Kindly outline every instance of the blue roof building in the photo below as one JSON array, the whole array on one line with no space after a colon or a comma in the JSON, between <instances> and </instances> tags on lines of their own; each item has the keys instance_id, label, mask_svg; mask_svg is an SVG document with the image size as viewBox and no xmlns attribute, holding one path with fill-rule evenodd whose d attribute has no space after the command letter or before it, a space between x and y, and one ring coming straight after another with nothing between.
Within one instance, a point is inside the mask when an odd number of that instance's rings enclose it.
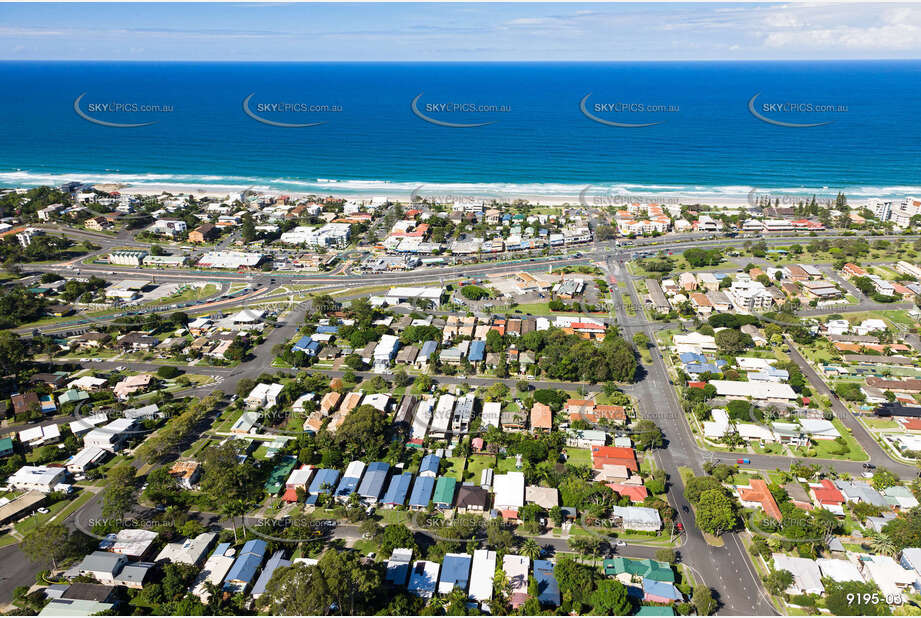
<instances>
[{"instance_id":1,"label":"blue roof building","mask_svg":"<svg viewBox=\"0 0 921 618\"><path fill-rule=\"evenodd\" d=\"M439 594L448 594L455 588L459 588L466 593L468 587L471 569L472 559L470 555L458 553L449 553L444 556L438 588Z\"/></svg>"},{"instance_id":2,"label":"blue roof building","mask_svg":"<svg viewBox=\"0 0 921 618\"><path fill-rule=\"evenodd\" d=\"M772 366L768 366L762 370L747 373L749 381L770 382L786 382L789 378L789 372L784 369L776 368Z\"/></svg>"},{"instance_id":3,"label":"blue roof building","mask_svg":"<svg viewBox=\"0 0 921 618\"><path fill-rule=\"evenodd\" d=\"M705 373L720 373L727 364L727 362L721 359L719 359L711 363L690 363L684 365L684 371L690 375L699 375Z\"/></svg>"},{"instance_id":4,"label":"blue roof building","mask_svg":"<svg viewBox=\"0 0 921 618\"><path fill-rule=\"evenodd\" d=\"M679 359L683 364L696 363L706 363L707 359L705 355L692 352L685 352L680 354L679 355Z\"/></svg>"},{"instance_id":5,"label":"blue roof building","mask_svg":"<svg viewBox=\"0 0 921 618\"><path fill-rule=\"evenodd\" d=\"M224 543L219 543L215 548L211 555L212 556L224 556L227 551L231 548L231 543L226 542Z\"/></svg>"},{"instance_id":6,"label":"blue roof building","mask_svg":"<svg viewBox=\"0 0 921 618\"><path fill-rule=\"evenodd\" d=\"M276 569L283 567L290 566L291 561L284 559L284 550L278 550L270 558L253 588L252 596L258 599L265 591L266 587L270 580Z\"/></svg>"},{"instance_id":7,"label":"blue roof building","mask_svg":"<svg viewBox=\"0 0 921 618\"><path fill-rule=\"evenodd\" d=\"M320 343L314 340L309 336L303 336L292 347L292 351L300 351L310 356L316 355L319 351L320 347Z\"/></svg>"},{"instance_id":8,"label":"blue roof building","mask_svg":"<svg viewBox=\"0 0 921 618\"><path fill-rule=\"evenodd\" d=\"M308 490L309 495L306 501L307 504L316 504L317 498L320 494L329 494L336 486L339 479L339 471L332 469L321 469L316 472Z\"/></svg>"},{"instance_id":9,"label":"blue roof building","mask_svg":"<svg viewBox=\"0 0 921 618\"><path fill-rule=\"evenodd\" d=\"M244 591L254 579L256 573L261 565L267 549L267 543L261 539L253 539L246 542L223 582L223 589L235 593Z\"/></svg>"},{"instance_id":10,"label":"blue roof building","mask_svg":"<svg viewBox=\"0 0 921 618\"><path fill-rule=\"evenodd\" d=\"M433 477L424 477L420 476L416 480L411 493L409 501L409 507L416 509L425 509L431 500L437 480Z\"/></svg>"},{"instance_id":11,"label":"blue roof building","mask_svg":"<svg viewBox=\"0 0 921 618\"><path fill-rule=\"evenodd\" d=\"M666 582L662 582L647 578L643 578L642 585L644 595L643 597L645 601L664 603L676 602L680 602L683 598L681 594L673 584Z\"/></svg>"},{"instance_id":12,"label":"blue roof building","mask_svg":"<svg viewBox=\"0 0 921 618\"><path fill-rule=\"evenodd\" d=\"M432 340L424 341L421 347L419 353L416 358L416 362L421 363L426 363L434 352L437 350L437 342Z\"/></svg>"},{"instance_id":13,"label":"blue roof building","mask_svg":"<svg viewBox=\"0 0 921 618\"><path fill-rule=\"evenodd\" d=\"M381 503L386 506L401 506L405 504L412 481L413 475L407 472L402 474L392 476L391 479Z\"/></svg>"},{"instance_id":14,"label":"blue roof building","mask_svg":"<svg viewBox=\"0 0 921 618\"><path fill-rule=\"evenodd\" d=\"M534 560L534 576L538 586L538 599L541 605L548 605L559 606L561 603L561 596L559 586L554 574L554 567L553 563L547 560Z\"/></svg>"},{"instance_id":15,"label":"blue roof building","mask_svg":"<svg viewBox=\"0 0 921 618\"><path fill-rule=\"evenodd\" d=\"M316 328L316 333L321 334L338 334L338 326L325 325L321 325Z\"/></svg>"},{"instance_id":16,"label":"blue roof building","mask_svg":"<svg viewBox=\"0 0 921 618\"><path fill-rule=\"evenodd\" d=\"M359 497L365 502L371 504L377 503L384 489L390 466L384 462L373 462L367 466L362 482L358 488Z\"/></svg>"},{"instance_id":17,"label":"blue roof building","mask_svg":"<svg viewBox=\"0 0 921 618\"><path fill-rule=\"evenodd\" d=\"M422 459L419 470L419 475L426 477L435 477L438 473L441 458L434 454L429 454Z\"/></svg>"},{"instance_id":18,"label":"blue roof building","mask_svg":"<svg viewBox=\"0 0 921 618\"><path fill-rule=\"evenodd\" d=\"M468 360L472 362L480 362L484 360L485 356L485 352L486 342L481 340L475 340L470 342L470 347L468 353Z\"/></svg>"},{"instance_id":19,"label":"blue roof building","mask_svg":"<svg viewBox=\"0 0 921 618\"><path fill-rule=\"evenodd\" d=\"M337 500L343 501L347 501L350 495L356 491L363 475L366 467L363 462L357 460L351 462L347 467L341 480L335 490L335 496Z\"/></svg>"}]
</instances>

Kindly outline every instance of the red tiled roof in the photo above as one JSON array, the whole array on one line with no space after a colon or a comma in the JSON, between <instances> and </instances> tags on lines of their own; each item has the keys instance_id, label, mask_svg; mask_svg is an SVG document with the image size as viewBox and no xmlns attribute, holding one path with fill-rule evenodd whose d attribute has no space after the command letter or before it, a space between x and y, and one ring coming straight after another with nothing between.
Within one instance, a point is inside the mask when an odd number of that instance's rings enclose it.
<instances>
[{"instance_id":1,"label":"red tiled roof","mask_svg":"<svg viewBox=\"0 0 921 618\"><path fill-rule=\"evenodd\" d=\"M292 503L297 501L297 497L296 488L291 487L286 489L282 497L282 499L286 502Z\"/></svg>"},{"instance_id":2,"label":"red tiled roof","mask_svg":"<svg viewBox=\"0 0 921 618\"><path fill-rule=\"evenodd\" d=\"M598 330L603 331L605 330L604 326L598 325L599 324L576 322L570 323L570 328L574 329L593 330L597 331Z\"/></svg>"},{"instance_id":3,"label":"red tiled roof","mask_svg":"<svg viewBox=\"0 0 921 618\"><path fill-rule=\"evenodd\" d=\"M633 472L638 472L638 465L636 459L635 451L631 448L627 447L601 446L593 446L591 450L592 454L592 468L598 470L602 470L604 465L623 465Z\"/></svg>"},{"instance_id":4,"label":"red tiled roof","mask_svg":"<svg viewBox=\"0 0 921 618\"><path fill-rule=\"evenodd\" d=\"M636 503L643 502L649 494L645 486L641 485L630 485L618 483L608 483L607 486L619 495L629 497L631 501Z\"/></svg>"},{"instance_id":5,"label":"red tiled roof","mask_svg":"<svg viewBox=\"0 0 921 618\"><path fill-rule=\"evenodd\" d=\"M550 407L545 404L535 402L531 410L530 418L531 428L534 429L552 429L552 413Z\"/></svg>"},{"instance_id":6,"label":"red tiled roof","mask_svg":"<svg viewBox=\"0 0 921 618\"><path fill-rule=\"evenodd\" d=\"M817 501L821 504L844 504L845 500L843 495L834 485L829 479L823 479L819 487L813 487L811 488Z\"/></svg>"},{"instance_id":7,"label":"red tiled roof","mask_svg":"<svg viewBox=\"0 0 921 618\"><path fill-rule=\"evenodd\" d=\"M613 405L597 405L594 410L595 415L600 418L624 421L626 418L626 413L623 406Z\"/></svg>"},{"instance_id":8,"label":"red tiled roof","mask_svg":"<svg viewBox=\"0 0 921 618\"><path fill-rule=\"evenodd\" d=\"M778 521L782 521L782 514L778 506L765 481L761 479L752 479L750 482L750 488L739 487L738 491L740 499L746 502L759 502L767 515Z\"/></svg>"}]
</instances>

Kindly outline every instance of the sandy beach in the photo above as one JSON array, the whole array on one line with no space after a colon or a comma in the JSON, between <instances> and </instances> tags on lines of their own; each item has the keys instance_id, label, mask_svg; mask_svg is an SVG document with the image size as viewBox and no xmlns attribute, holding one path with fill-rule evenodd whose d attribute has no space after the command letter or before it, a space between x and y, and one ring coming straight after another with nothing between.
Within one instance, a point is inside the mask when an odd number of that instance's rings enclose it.
<instances>
[{"instance_id":1,"label":"sandy beach","mask_svg":"<svg viewBox=\"0 0 921 618\"><path fill-rule=\"evenodd\" d=\"M410 203L415 194L422 198L446 203L469 200L504 201L525 200L532 204L547 206L581 205L603 207L635 202L664 204L673 206L702 204L729 209L745 208L750 205L752 190L757 195L769 195L786 204L810 199L811 193L786 191L764 191L751 189L738 195L693 194L650 192L628 192L591 185L580 188L573 187L568 191L554 184L551 195L534 192L534 186L527 186L530 191L520 193L514 190L492 190L488 188L426 185L420 185L412 191L378 190L358 190L339 186L331 182L327 191L291 191L269 186L204 185L182 184L121 184L105 183L94 185L101 190L116 190L134 195L157 196L165 193L191 195L198 199L209 198L220 200L233 199L246 189L268 195L285 195L297 198L305 198L309 196L331 196L362 201L382 197L395 202ZM850 201L853 206L863 204L866 200ZM820 194L817 199L828 198L827 194Z\"/></svg>"}]
</instances>

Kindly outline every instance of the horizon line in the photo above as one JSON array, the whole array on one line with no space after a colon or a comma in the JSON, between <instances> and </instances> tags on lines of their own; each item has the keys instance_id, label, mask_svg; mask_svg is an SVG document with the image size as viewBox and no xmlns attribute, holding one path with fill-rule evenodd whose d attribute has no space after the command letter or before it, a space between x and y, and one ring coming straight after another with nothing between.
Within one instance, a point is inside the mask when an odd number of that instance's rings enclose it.
<instances>
[{"instance_id":1,"label":"horizon line","mask_svg":"<svg viewBox=\"0 0 921 618\"><path fill-rule=\"evenodd\" d=\"M607 64L702 63L721 64L782 62L787 63L812 63L823 62L828 63L861 62L921 62L920 56L905 58L807 58L721 59L713 58L685 59L649 59L605 60L593 59L561 60L538 59L528 60L346 60L231 60L209 59L200 60L192 59L112 59L92 58L78 59L56 58L0 58L0 63L56 62L65 63L91 62L96 63L121 63L150 64L154 63L243 64L426 64Z\"/></svg>"}]
</instances>

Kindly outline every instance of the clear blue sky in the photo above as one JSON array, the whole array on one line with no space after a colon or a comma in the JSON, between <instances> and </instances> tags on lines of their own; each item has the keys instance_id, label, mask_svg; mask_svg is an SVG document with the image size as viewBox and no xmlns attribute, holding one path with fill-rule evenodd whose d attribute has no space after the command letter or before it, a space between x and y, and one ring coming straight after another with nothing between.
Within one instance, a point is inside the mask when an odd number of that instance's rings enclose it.
<instances>
[{"instance_id":1,"label":"clear blue sky","mask_svg":"<svg viewBox=\"0 0 921 618\"><path fill-rule=\"evenodd\" d=\"M426 4L0 4L0 60L88 59L93 60L377 61L676 60L687 59L708 60L921 58L921 5L897 4Z\"/></svg>"}]
</instances>

